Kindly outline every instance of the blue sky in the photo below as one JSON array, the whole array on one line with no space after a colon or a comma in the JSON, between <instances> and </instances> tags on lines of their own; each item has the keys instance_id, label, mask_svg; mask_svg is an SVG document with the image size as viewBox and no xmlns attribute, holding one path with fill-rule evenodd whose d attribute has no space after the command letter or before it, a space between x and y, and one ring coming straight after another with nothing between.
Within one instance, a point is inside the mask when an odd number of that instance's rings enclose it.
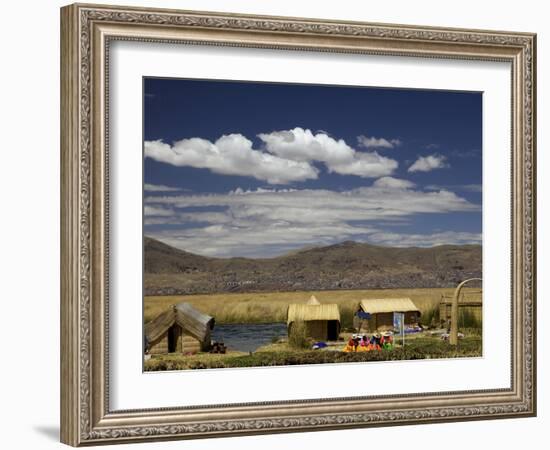
<instances>
[{"instance_id":1,"label":"blue sky","mask_svg":"<svg viewBox=\"0 0 550 450\"><path fill-rule=\"evenodd\" d=\"M210 256L227 257L235 256L270 257L306 246L323 245L349 240L392 246L429 246L445 244L481 243L482 93L223 81L144 78L144 233L186 251Z\"/></svg>"}]
</instances>

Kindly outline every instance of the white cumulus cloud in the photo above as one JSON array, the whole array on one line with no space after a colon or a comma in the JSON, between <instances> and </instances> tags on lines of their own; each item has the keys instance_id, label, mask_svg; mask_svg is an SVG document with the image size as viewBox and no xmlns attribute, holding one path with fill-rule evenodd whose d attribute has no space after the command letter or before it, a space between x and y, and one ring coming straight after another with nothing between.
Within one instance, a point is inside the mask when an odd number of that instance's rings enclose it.
<instances>
[{"instance_id":1,"label":"white cumulus cloud","mask_svg":"<svg viewBox=\"0 0 550 450\"><path fill-rule=\"evenodd\" d=\"M317 178L319 173L316 168L306 162L292 160L278 157L271 154L253 149L251 141L241 134L232 134L223 136L214 142L200 138L183 139L170 145L160 140L144 142L145 156L155 160L177 166L186 166L209 169L216 174L248 176L273 184L283 184Z\"/></svg>"},{"instance_id":2,"label":"white cumulus cloud","mask_svg":"<svg viewBox=\"0 0 550 450\"><path fill-rule=\"evenodd\" d=\"M314 163L319 162L324 164L328 172L354 176L375 178L392 174L398 166L398 162L374 152L359 152L352 148L342 139L335 139L324 132L313 133L310 129L296 128L257 135L265 144L265 150L254 149L252 141L241 134L224 135L214 142L201 138L195 137L178 141L171 145L161 140L149 141L144 142L145 156L155 160L176 166L184 166L208 169L215 173L226 175L248 176L273 184L286 184L318 178L319 172Z\"/></svg>"},{"instance_id":3,"label":"white cumulus cloud","mask_svg":"<svg viewBox=\"0 0 550 450\"><path fill-rule=\"evenodd\" d=\"M322 162L326 165L328 171L344 175L353 175L363 177L378 177L391 174L398 166L398 161L382 156L375 152L359 152L352 148L342 139L336 139L330 136L325 132L318 132L314 134L311 130L298 127L290 130L275 131L270 133L262 133L257 136L264 141L269 152L278 156L296 161L307 162L317 161Z\"/></svg>"},{"instance_id":4,"label":"white cumulus cloud","mask_svg":"<svg viewBox=\"0 0 550 450\"><path fill-rule=\"evenodd\" d=\"M450 167L445 156L436 154L425 156L421 156L408 168L408 172L427 172L436 169L446 168Z\"/></svg>"}]
</instances>

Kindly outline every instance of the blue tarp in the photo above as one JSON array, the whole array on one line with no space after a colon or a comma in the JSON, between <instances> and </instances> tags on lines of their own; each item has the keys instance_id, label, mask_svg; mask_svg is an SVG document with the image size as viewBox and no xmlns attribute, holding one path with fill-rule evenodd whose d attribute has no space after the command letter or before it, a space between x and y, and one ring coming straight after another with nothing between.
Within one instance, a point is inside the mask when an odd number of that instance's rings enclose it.
<instances>
[{"instance_id":1,"label":"blue tarp","mask_svg":"<svg viewBox=\"0 0 550 450\"><path fill-rule=\"evenodd\" d=\"M358 311L356 314L357 317L363 320L367 320L371 318L371 314L363 311Z\"/></svg>"},{"instance_id":2,"label":"blue tarp","mask_svg":"<svg viewBox=\"0 0 550 450\"><path fill-rule=\"evenodd\" d=\"M312 347L312 349L319 349L328 347L328 345L324 342L316 342Z\"/></svg>"}]
</instances>

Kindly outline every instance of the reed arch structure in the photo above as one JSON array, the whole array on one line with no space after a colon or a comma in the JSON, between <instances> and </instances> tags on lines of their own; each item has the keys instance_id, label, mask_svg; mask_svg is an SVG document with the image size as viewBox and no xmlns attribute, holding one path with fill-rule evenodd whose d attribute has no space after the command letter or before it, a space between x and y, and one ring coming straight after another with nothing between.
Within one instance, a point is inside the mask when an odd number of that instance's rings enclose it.
<instances>
[{"instance_id":1,"label":"reed arch structure","mask_svg":"<svg viewBox=\"0 0 550 450\"><path fill-rule=\"evenodd\" d=\"M451 309L451 325L449 341L451 345L458 345L458 319L459 299L462 288L468 283L475 281L482 281L482 278L470 278L459 283L454 292Z\"/></svg>"}]
</instances>

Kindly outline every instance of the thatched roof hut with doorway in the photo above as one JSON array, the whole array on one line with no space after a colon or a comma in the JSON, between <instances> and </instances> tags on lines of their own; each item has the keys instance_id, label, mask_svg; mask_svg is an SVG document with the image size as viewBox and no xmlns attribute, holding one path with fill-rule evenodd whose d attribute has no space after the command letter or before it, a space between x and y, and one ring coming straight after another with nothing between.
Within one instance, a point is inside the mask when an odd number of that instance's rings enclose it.
<instances>
[{"instance_id":1,"label":"thatched roof hut with doorway","mask_svg":"<svg viewBox=\"0 0 550 450\"><path fill-rule=\"evenodd\" d=\"M312 295L309 300L304 304L289 304L287 312L287 322L288 332L290 336L293 325L300 322L305 324L308 336L318 340L337 340L340 332L340 312L337 304L322 304Z\"/></svg>"},{"instance_id":2,"label":"thatched roof hut with doorway","mask_svg":"<svg viewBox=\"0 0 550 450\"><path fill-rule=\"evenodd\" d=\"M367 299L361 300L358 306L358 310L366 313L370 315L370 319L365 321L367 326L370 331L385 331L393 329L393 315L395 312L404 313L404 325L413 325L418 324L421 312L410 298L405 297L403 298ZM355 328L359 328L363 326L360 319L355 316L354 323Z\"/></svg>"},{"instance_id":3,"label":"thatched roof hut with doorway","mask_svg":"<svg viewBox=\"0 0 550 450\"><path fill-rule=\"evenodd\" d=\"M186 354L209 350L211 342L211 332L215 323L215 319L208 315L204 314L197 310L190 303L180 303L172 306L154 319L146 324L144 328L146 350L151 354L180 353Z\"/></svg>"}]
</instances>

